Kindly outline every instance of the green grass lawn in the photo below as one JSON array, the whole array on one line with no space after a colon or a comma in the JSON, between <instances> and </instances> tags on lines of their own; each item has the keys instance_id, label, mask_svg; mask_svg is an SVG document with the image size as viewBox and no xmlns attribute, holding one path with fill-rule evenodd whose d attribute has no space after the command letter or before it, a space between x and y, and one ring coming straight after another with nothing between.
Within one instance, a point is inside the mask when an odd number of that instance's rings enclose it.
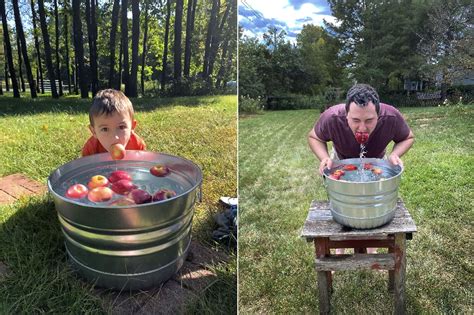
<instances>
[{"instance_id":1,"label":"green grass lawn","mask_svg":"<svg viewBox=\"0 0 474 315\"><path fill-rule=\"evenodd\" d=\"M299 237L311 200L328 200L317 170L319 163L307 145L306 135L319 116L319 111L313 110L268 112L239 120L239 185L240 207L239 248L239 309L241 314L268 313L295 314L308 313L315 314L318 310L317 276L314 267L314 246ZM472 232L474 224L474 186L472 176L474 172L474 104L460 106L401 109L416 137L415 146L403 157L405 168L399 194L417 224L418 231L408 243L406 293L407 312L411 314L473 313L473 296L474 270L472 260L473 249ZM355 272L336 272L333 279L332 311L336 314L392 314L394 298L386 291L387 272Z\"/></svg>"},{"instance_id":2,"label":"green grass lawn","mask_svg":"<svg viewBox=\"0 0 474 315\"><path fill-rule=\"evenodd\" d=\"M196 205L193 227L193 238L212 246L211 233L215 226L213 215L221 210L218 202L220 196L235 196L237 191L237 96L209 96L204 97L170 98L148 98L132 99L138 123L136 131L146 142L148 150L181 156L197 163L203 169L203 201ZM0 207L0 261L7 265L11 275L0 279L0 313L81 313L102 312L98 298L92 293L90 285L78 280L72 273L67 264L62 235L52 199L46 195L37 197L24 198L11 205ZM88 128L88 110L92 101L73 97L56 100L44 97L39 99L0 97L0 177L15 173L22 173L46 185L47 178L52 171L63 164L80 157L81 147L90 135ZM214 267L219 279L206 292L193 308L198 312L202 310L211 313L225 312L236 313L236 256L231 252L230 263Z\"/></svg>"}]
</instances>

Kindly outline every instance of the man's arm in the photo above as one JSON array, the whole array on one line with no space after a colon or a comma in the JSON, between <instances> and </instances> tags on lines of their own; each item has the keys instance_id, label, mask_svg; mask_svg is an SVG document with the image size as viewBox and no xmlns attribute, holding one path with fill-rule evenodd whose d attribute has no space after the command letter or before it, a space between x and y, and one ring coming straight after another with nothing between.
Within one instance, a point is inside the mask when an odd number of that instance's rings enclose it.
<instances>
[{"instance_id":1,"label":"man's arm","mask_svg":"<svg viewBox=\"0 0 474 315\"><path fill-rule=\"evenodd\" d=\"M388 158L391 163L395 165L399 165L403 167L403 163L401 159L399 158L402 156L410 149L414 142L414 135L410 129L410 132L406 139L400 142L396 143L393 147L392 151Z\"/></svg>"},{"instance_id":2,"label":"man's arm","mask_svg":"<svg viewBox=\"0 0 474 315\"><path fill-rule=\"evenodd\" d=\"M313 127L308 134L308 143L312 151L321 162L320 163L319 170L321 175L323 174L323 170L326 168L331 168L332 166L332 160L330 159L327 147L327 143L323 140L319 139L315 133L315 132Z\"/></svg>"}]
</instances>

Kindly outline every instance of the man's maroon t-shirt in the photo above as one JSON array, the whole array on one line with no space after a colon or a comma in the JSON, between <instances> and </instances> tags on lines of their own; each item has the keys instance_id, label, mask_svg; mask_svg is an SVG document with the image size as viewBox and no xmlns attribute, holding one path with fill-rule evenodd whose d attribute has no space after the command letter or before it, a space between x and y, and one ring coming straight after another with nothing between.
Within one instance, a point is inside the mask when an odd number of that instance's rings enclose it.
<instances>
[{"instance_id":1,"label":"man's maroon t-shirt","mask_svg":"<svg viewBox=\"0 0 474 315\"><path fill-rule=\"evenodd\" d=\"M359 157L360 151L360 146L357 142L354 135L349 126L346 117L345 104L338 104L327 109L320 117L314 128L316 134L318 138L324 141L332 141L335 149L340 159L354 158ZM386 104L380 103L380 110L376 127L369 137L368 143L366 145L366 157L371 158L383 158L387 146L392 140L396 143L400 142L406 139L410 133L410 129L400 112L395 108Z\"/></svg>"}]
</instances>

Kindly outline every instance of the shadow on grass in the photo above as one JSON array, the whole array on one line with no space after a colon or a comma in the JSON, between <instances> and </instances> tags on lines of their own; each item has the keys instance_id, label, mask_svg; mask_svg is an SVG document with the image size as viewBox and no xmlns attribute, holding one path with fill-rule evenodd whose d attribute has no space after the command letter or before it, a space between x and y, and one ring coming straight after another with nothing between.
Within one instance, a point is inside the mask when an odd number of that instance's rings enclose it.
<instances>
[{"instance_id":1,"label":"shadow on grass","mask_svg":"<svg viewBox=\"0 0 474 315\"><path fill-rule=\"evenodd\" d=\"M5 96L0 96L0 116L28 115L44 113L59 112L64 112L72 114L81 114L88 113L92 102L92 98L82 99L76 96L70 96L57 99L53 99L48 96L41 96L36 99L26 98L16 98ZM168 107L178 105L180 106L193 107L212 104L218 102L216 96L199 96L194 97L160 97L130 98L135 111L152 111L158 108Z\"/></svg>"},{"instance_id":2,"label":"shadow on grass","mask_svg":"<svg viewBox=\"0 0 474 315\"><path fill-rule=\"evenodd\" d=\"M78 279L68 265L62 235L53 202L46 196L21 199L11 207L4 207L0 211L13 213L0 227L0 259L8 268L7 276L0 280L0 304L7 313L71 313L98 312L100 308L99 300L91 294L91 286Z\"/></svg>"},{"instance_id":3,"label":"shadow on grass","mask_svg":"<svg viewBox=\"0 0 474 315\"><path fill-rule=\"evenodd\" d=\"M75 274L68 262L64 244L64 240L53 201L48 195L38 197L23 198L14 204L0 209L0 217L8 217L0 226L0 261L8 267L7 275L0 278L0 313L70 313L74 314L89 313L102 313L106 311L133 311L150 308L150 312L166 306L166 301L174 297L175 305L184 297L178 294L183 290L175 286L162 291L162 286L139 292L122 292L99 288L94 289L93 284L83 280ZM193 308L217 313L224 309L236 313L236 259L234 254L231 266L225 263L211 268L217 275L217 279L205 289ZM188 280L188 285L193 286L191 282L195 281L199 282L205 279Z\"/></svg>"}]
</instances>

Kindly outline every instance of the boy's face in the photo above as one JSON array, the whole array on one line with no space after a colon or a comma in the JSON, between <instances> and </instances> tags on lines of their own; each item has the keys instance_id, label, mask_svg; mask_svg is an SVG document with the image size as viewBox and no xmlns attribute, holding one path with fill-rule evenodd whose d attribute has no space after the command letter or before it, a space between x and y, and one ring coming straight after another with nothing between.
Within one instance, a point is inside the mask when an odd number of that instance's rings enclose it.
<instances>
[{"instance_id":1,"label":"boy's face","mask_svg":"<svg viewBox=\"0 0 474 315\"><path fill-rule=\"evenodd\" d=\"M88 125L94 137L96 137L105 149L109 152L111 145L119 143L125 147L129 141L131 134L132 130L134 130L136 125L136 121L131 119L129 113L123 113L115 112L111 115L102 115L94 117L94 125Z\"/></svg>"}]
</instances>

